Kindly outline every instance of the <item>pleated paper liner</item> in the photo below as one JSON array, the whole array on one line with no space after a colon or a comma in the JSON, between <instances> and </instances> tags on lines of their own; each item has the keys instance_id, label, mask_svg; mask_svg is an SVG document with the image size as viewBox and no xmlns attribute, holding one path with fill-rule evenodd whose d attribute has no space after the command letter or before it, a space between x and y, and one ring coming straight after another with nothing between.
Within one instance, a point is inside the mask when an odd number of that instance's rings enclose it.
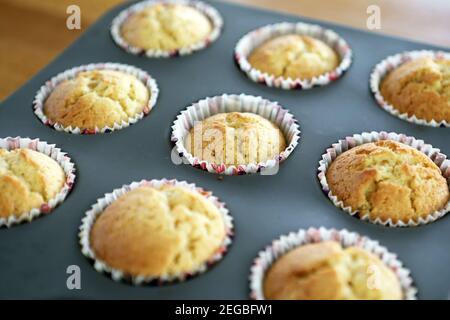
<instances>
[{"instance_id":1,"label":"pleated paper liner","mask_svg":"<svg viewBox=\"0 0 450 320\"><path fill-rule=\"evenodd\" d=\"M111 132L125 128L135 123L149 114L152 109L155 105L158 97L159 91L156 81L146 72L136 67L124 64L107 62L108 63L94 63L75 67L67 70L53 77L40 88L35 97L33 103L33 108L34 112L41 122L50 127L56 130L74 134L89 134L106 133ZM111 127L96 128L93 130L84 129L70 126L66 127L61 124L52 122L44 113L44 105L46 100L57 85L66 80L75 78L78 73L92 70L111 70L118 71L135 76L146 86L149 92L149 100L143 111L135 115L120 123L116 123Z\"/></svg>"},{"instance_id":2,"label":"pleated paper liner","mask_svg":"<svg viewBox=\"0 0 450 320\"><path fill-rule=\"evenodd\" d=\"M75 180L75 167L69 156L54 145L38 139L34 139L17 137L16 138L9 137L5 138L0 138L0 149L12 150L21 148L33 150L39 152L48 156L57 162L61 167L65 173L66 179L60 192L53 198L39 207L40 208L35 208L18 216L14 216L12 215L6 218L0 217L0 227L9 227L13 225L31 221L36 218L51 213L53 209L63 202L72 188Z\"/></svg>"},{"instance_id":3,"label":"pleated paper liner","mask_svg":"<svg viewBox=\"0 0 450 320\"><path fill-rule=\"evenodd\" d=\"M276 260L296 247L312 243L317 243L327 241L335 241L341 244L345 248L351 246L359 247L379 257L384 264L394 272L398 279L402 290L404 300L413 300L417 299L417 290L415 286L409 270L403 266L402 262L398 259L396 255L390 252L376 241L372 240L367 237L354 232L350 232L345 229L341 230L321 228L317 228L301 229L296 232L292 232L275 240L268 246L258 254L254 261L250 271L249 283L250 287L250 298L254 300L264 300L264 289L263 287L265 274Z\"/></svg>"},{"instance_id":4,"label":"pleated paper liner","mask_svg":"<svg viewBox=\"0 0 450 320\"><path fill-rule=\"evenodd\" d=\"M410 116L406 113L402 113L392 105L387 102L383 97L380 91L380 86L382 81L387 74L401 65L405 62L424 57L430 57L434 59L446 59L450 60L450 53L448 52L424 50L418 50L416 51L409 51L390 56L378 63L374 68L370 76L370 88L376 101L381 108L390 113L390 114L408 122L420 125L435 127L445 127L450 128L450 123L447 121L436 121L434 120L430 121L418 118L414 115Z\"/></svg>"},{"instance_id":5,"label":"pleated paper liner","mask_svg":"<svg viewBox=\"0 0 450 320\"><path fill-rule=\"evenodd\" d=\"M176 151L179 156L192 166L213 173L224 175L240 175L254 173L269 174L275 174L279 164L287 158L298 144L300 137L300 131L298 123L292 114L277 103L258 97L242 94L238 95L232 94L224 94L219 96L205 98L193 104L179 114L172 127L172 134L171 138L175 146ZM209 117L219 113L227 113L230 112L248 112L256 114L270 121L277 126L282 132L286 140L287 148L273 159L264 162L244 164L236 166L232 165L210 163L195 156L188 152L184 145L184 141L190 130L197 121L201 121Z\"/></svg>"},{"instance_id":6,"label":"pleated paper liner","mask_svg":"<svg viewBox=\"0 0 450 320\"><path fill-rule=\"evenodd\" d=\"M324 86L340 78L348 69L352 62L352 50L344 39L335 32L317 25L298 22L294 23L284 22L280 23L263 26L248 33L241 38L236 45L234 55L235 61L239 68L254 82L265 84L266 86L279 88L287 90L303 90L312 88L318 86ZM321 40L334 50L339 55L340 63L336 69L311 79L294 79L275 76L261 71L252 67L247 58L252 51L270 39L280 36L290 34L294 34L308 36Z\"/></svg>"},{"instance_id":7,"label":"pleated paper liner","mask_svg":"<svg viewBox=\"0 0 450 320\"><path fill-rule=\"evenodd\" d=\"M190 0L147 0L135 4L122 11L113 19L111 27L111 34L114 41L117 45L129 53L136 55L144 55L150 58L167 58L187 55L206 48L220 36L223 25L223 20L220 14L215 8L210 5L200 1ZM190 6L196 9L205 15L209 20L212 27L212 31L206 39L188 46L173 50L147 49L134 46L128 43L121 35L121 28L123 23L133 14L145 8L160 3L166 4L170 3L179 4Z\"/></svg>"},{"instance_id":8,"label":"pleated paper liner","mask_svg":"<svg viewBox=\"0 0 450 320\"><path fill-rule=\"evenodd\" d=\"M83 255L94 262L94 267L98 272L108 274L114 281L121 281L137 285L163 285L171 283L181 282L204 273L210 268L221 260L225 256L232 241L234 233L233 219L224 203L222 202L210 192L185 181L169 180L165 179L159 180L154 179L149 181L143 180L126 185L114 190L98 200L86 214L82 221L80 228L79 237L81 248ZM197 192L206 197L220 212L222 216L226 230L226 235L221 247L217 249L215 253L207 261L191 272L187 273L181 273L177 275L166 275L158 277L148 276L132 276L123 271L111 267L97 257L91 247L90 238L91 229L97 219L107 207L120 197L130 191L141 186L158 187L164 185L170 185L183 187Z\"/></svg>"},{"instance_id":9,"label":"pleated paper liner","mask_svg":"<svg viewBox=\"0 0 450 320\"><path fill-rule=\"evenodd\" d=\"M378 218L374 219L370 218L368 214L362 215L357 211L349 207L345 207L344 203L333 194L329 187L326 176L327 171L332 162L341 154L350 149L363 144L383 140L393 140L407 145L416 149L424 154L432 160L440 169L442 174L450 186L450 160L447 160L447 156L441 153L439 149L435 148L421 140L402 134L382 132L364 132L364 133L352 135L340 140L328 148L319 161L318 176L322 189L335 206L340 208L347 213L366 221L373 223L391 227L413 227L430 223L444 216L450 209L450 201L440 210L431 213L425 218L418 218L417 221L412 219L405 221L400 220L395 222L390 219L384 221Z\"/></svg>"}]
</instances>

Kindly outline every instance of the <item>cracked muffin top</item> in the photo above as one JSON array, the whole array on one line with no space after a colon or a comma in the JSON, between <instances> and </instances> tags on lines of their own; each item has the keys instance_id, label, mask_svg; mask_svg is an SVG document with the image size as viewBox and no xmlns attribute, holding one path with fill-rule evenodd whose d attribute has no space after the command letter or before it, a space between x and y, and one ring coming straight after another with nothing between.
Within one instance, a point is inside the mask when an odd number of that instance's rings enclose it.
<instances>
[{"instance_id":1,"label":"cracked muffin top","mask_svg":"<svg viewBox=\"0 0 450 320\"><path fill-rule=\"evenodd\" d=\"M120 197L103 211L93 225L90 236L91 245L97 257L111 267L121 270L130 276L175 276L179 274L194 271L213 256L222 245L226 235L225 223L219 209L203 195L195 191L179 186L164 185L158 188L149 186L143 186L130 191Z\"/></svg>"},{"instance_id":2,"label":"cracked muffin top","mask_svg":"<svg viewBox=\"0 0 450 320\"><path fill-rule=\"evenodd\" d=\"M64 171L56 161L44 154L30 149L15 149L10 151L0 148L0 217L5 218L12 216L19 216L35 208L39 208L57 195L61 190L66 179Z\"/></svg>"},{"instance_id":3,"label":"cracked muffin top","mask_svg":"<svg viewBox=\"0 0 450 320\"><path fill-rule=\"evenodd\" d=\"M324 242L299 246L277 259L266 274L264 281L264 295L266 299L273 300L384 300L395 300L402 299L401 287L397 276L378 257L367 251L357 247L350 247L343 249L339 243L332 241Z\"/></svg>"},{"instance_id":4,"label":"cracked muffin top","mask_svg":"<svg viewBox=\"0 0 450 320\"><path fill-rule=\"evenodd\" d=\"M176 50L199 42L206 39L212 31L212 26L208 17L198 10L188 5L167 3L159 3L147 7L131 15L123 24L121 28L122 37L133 46L145 49L166 50Z\"/></svg>"},{"instance_id":5,"label":"cracked muffin top","mask_svg":"<svg viewBox=\"0 0 450 320\"><path fill-rule=\"evenodd\" d=\"M425 57L406 62L389 73L382 82L380 88L383 98L396 109L402 113L407 113L410 117L415 115L418 119L424 119L428 121L434 120L438 122L443 121L450 122L450 60L442 59L438 59L434 60L430 57Z\"/></svg>"},{"instance_id":6,"label":"cracked muffin top","mask_svg":"<svg viewBox=\"0 0 450 320\"><path fill-rule=\"evenodd\" d=\"M280 129L274 124L268 120L256 114L252 113L231 112L217 114L195 123L185 140L185 146L188 152L198 158L215 164L238 165L243 164L258 163L273 159L283 151L286 147L285 139Z\"/></svg>"},{"instance_id":7,"label":"cracked muffin top","mask_svg":"<svg viewBox=\"0 0 450 320\"><path fill-rule=\"evenodd\" d=\"M419 218L424 218L435 211L443 208L449 199L449 188L446 181L437 165L423 153L407 145L392 140L383 140L372 143L364 144L351 149L338 156L331 164L326 174L327 182L333 194L347 206L358 211L360 215L368 215L372 219L380 218L383 222L391 218L394 223L400 221L406 222L411 219L417 222Z\"/></svg>"},{"instance_id":8,"label":"cracked muffin top","mask_svg":"<svg viewBox=\"0 0 450 320\"><path fill-rule=\"evenodd\" d=\"M93 130L96 128L112 127L116 124L120 124L123 121L127 122L131 116L132 117L144 111L149 100L150 93L146 86L138 79L135 76L118 71L102 69L102 70L83 71L79 73L72 79L65 80L56 86L45 102L44 107L44 113L51 122L60 124L65 127L77 127L81 129Z\"/></svg>"},{"instance_id":9,"label":"cracked muffin top","mask_svg":"<svg viewBox=\"0 0 450 320\"><path fill-rule=\"evenodd\" d=\"M251 52L248 60L251 65L262 72L279 77L295 79L311 79L334 70L339 65L339 58L335 51L322 41L311 37L292 34L273 38L264 43Z\"/></svg>"}]
</instances>

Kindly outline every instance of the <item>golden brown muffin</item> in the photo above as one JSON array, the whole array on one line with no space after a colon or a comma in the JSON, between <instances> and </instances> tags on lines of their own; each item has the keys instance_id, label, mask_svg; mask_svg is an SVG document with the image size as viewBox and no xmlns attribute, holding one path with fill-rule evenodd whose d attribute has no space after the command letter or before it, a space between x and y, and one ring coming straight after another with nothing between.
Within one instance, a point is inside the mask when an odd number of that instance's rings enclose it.
<instances>
[{"instance_id":1,"label":"golden brown muffin","mask_svg":"<svg viewBox=\"0 0 450 320\"><path fill-rule=\"evenodd\" d=\"M133 46L145 49L174 50L195 44L207 38L212 30L212 25L208 18L198 10L190 6L180 4L161 3L149 6L131 15L122 25L121 30L122 37Z\"/></svg>"},{"instance_id":2,"label":"golden brown muffin","mask_svg":"<svg viewBox=\"0 0 450 320\"><path fill-rule=\"evenodd\" d=\"M411 219L417 221L419 217L423 218L437 210L442 209L449 199L449 189L446 181L437 165L423 153L407 145L395 141L384 140L376 142L364 144L351 149L338 156L331 164L326 175L329 186L333 194L347 206L359 211L362 215L368 214L371 219L379 218L383 221L390 219L394 222L402 221L406 222Z\"/></svg>"},{"instance_id":3,"label":"golden brown muffin","mask_svg":"<svg viewBox=\"0 0 450 320\"><path fill-rule=\"evenodd\" d=\"M264 295L266 299L273 300L386 300L402 299L401 287L397 277L378 257L358 247L350 247L343 249L338 242L329 241L321 243L302 245L290 251L276 260L267 273L264 280Z\"/></svg>"},{"instance_id":4,"label":"golden brown muffin","mask_svg":"<svg viewBox=\"0 0 450 320\"><path fill-rule=\"evenodd\" d=\"M53 159L42 153L28 149L15 149L10 151L0 148L0 217L5 218L12 216L19 216L35 208L39 208L57 195L61 190L65 181L65 173L59 164Z\"/></svg>"},{"instance_id":5,"label":"golden brown muffin","mask_svg":"<svg viewBox=\"0 0 450 320\"><path fill-rule=\"evenodd\" d=\"M335 51L322 41L306 36L292 34L277 37L267 41L253 51L249 57L249 63L256 69L274 76L295 79L310 79L331 71L335 69L339 63L339 59Z\"/></svg>"},{"instance_id":6,"label":"golden brown muffin","mask_svg":"<svg viewBox=\"0 0 450 320\"><path fill-rule=\"evenodd\" d=\"M286 147L286 143L283 134L279 128L268 120L256 114L250 113L231 112L229 113L220 113L210 117L200 122L195 123L185 140L185 146L187 151L200 159L216 164L236 165L243 164L258 163L273 159L283 151Z\"/></svg>"},{"instance_id":7,"label":"golden brown muffin","mask_svg":"<svg viewBox=\"0 0 450 320\"><path fill-rule=\"evenodd\" d=\"M149 92L145 85L138 79L134 76L119 71L107 70L93 70L78 73L75 78L66 80L57 85L45 102L44 107L44 112L48 119L65 127L69 126L92 130L96 128L113 127L115 123L120 123L144 111L149 99Z\"/></svg>"},{"instance_id":8,"label":"golden brown muffin","mask_svg":"<svg viewBox=\"0 0 450 320\"><path fill-rule=\"evenodd\" d=\"M403 64L389 73L381 83L381 93L384 99L402 114L407 113L410 117L414 115L420 119L450 122L450 60L438 59L440 60L434 60L428 56L410 61Z\"/></svg>"},{"instance_id":9,"label":"golden brown muffin","mask_svg":"<svg viewBox=\"0 0 450 320\"><path fill-rule=\"evenodd\" d=\"M112 267L134 276L170 276L193 271L207 261L222 245L226 235L225 226L221 213L209 200L199 193L183 187L165 185L158 188L145 186L140 187L126 193L106 208L94 223L90 236L91 245L97 257Z\"/></svg>"}]
</instances>

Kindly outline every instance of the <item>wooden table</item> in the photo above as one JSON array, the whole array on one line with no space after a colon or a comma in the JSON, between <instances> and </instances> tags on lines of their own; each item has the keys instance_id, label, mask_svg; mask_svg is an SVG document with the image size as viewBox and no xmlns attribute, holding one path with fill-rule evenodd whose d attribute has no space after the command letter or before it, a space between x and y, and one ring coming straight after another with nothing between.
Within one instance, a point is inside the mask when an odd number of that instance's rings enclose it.
<instances>
[{"instance_id":1,"label":"wooden table","mask_svg":"<svg viewBox=\"0 0 450 320\"><path fill-rule=\"evenodd\" d=\"M106 11L124 0L0 0L0 101L6 97L23 84L61 52L66 47L72 42L92 23ZM256 6L288 13L292 13L360 28L367 29L366 22L368 15L366 11L369 5L378 5L381 10L381 29L373 31L396 35L429 43L450 47L450 0L442 0L304 0L227 0L233 2ZM80 6L82 19L81 26L82 30L70 30L66 29L67 7L72 4Z\"/></svg>"}]
</instances>

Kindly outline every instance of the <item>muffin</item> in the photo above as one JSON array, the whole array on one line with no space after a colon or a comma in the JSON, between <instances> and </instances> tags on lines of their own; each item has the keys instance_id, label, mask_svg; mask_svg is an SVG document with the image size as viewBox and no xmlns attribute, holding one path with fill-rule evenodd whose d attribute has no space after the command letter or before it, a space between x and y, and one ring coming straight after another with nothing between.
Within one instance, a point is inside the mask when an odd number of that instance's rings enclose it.
<instances>
[{"instance_id":1,"label":"muffin","mask_svg":"<svg viewBox=\"0 0 450 320\"><path fill-rule=\"evenodd\" d=\"M260 70L262 72L279 77L295 79L310 79L332 71L339 65L339 58L335 51L322 41L311 37L293 34L274 37L252 51L248 59L253 68Z\"/></svg>"},{"instance_id":2,"label":"muffin","mask_svg":"<svg viewBox=\"0 0 450 320\"><path fill-rule=\"evenodd\" d=\"M138 48L170 51L196 44L206 39L212 31L212 25L208 17L194 7L187 5L172 3L158 3L147 7L134 13L124 21L120 31L122 37L131 45Z\"/></svg>"},{"instance_id":3,"label":"muffin","mask_svg":"<svg viewBox=\"0 0 450 320\"><path fill-rule=\"evenodd\" d=\"M254 113L238 112L216 114L202 121L196 122L185 139L185 144L186 150L194 156L210 163L232 165L236 166L264 162L273 159L283 151L286 147L286 142L282 132L277 126L268 120Z\"/></svg>"},{"instance_id":4,"label":"muffin","mask_svg":"<svg viewBox=\"0 0 450 320\"><path fill-rule=\"evenodd\" d=\"M360 145L341 154L332 162L327 171L326 177L330 190L335 197L354 211L358 211L360 216L367 216L372 220L379 219L384 222L390 219L393 223L413 221L417 222L419 218L424 218L436 211L442 209L449 200L449 187L438 166L424 154L416 149L401 143L390 140L382 140Z\"/></svg>"},{"instance_id":5,"label":"muffin","mask_svg":"<svg viewBox=\"0 0 450 320\"><path fill-rule=\"evenodd\" d=\"M348 300L361 299L377 300L402 299L403 295L399 281L395 274L376 256L358 247L353 246L343 249L338 242L328 241L314 244L301 245L278 258L270 268L264 278L264 299L275 300Z\"/></svg>"},{"instance_id":6,"label":"muffin","mask_svg":"<svg viewBox=\"0 0 450 320\"><path fill-rule=\"evenodd\" d=\"M53 123L57 123L65 127L75 127L85 130L93 130L108 127L112 128L115 124L119 124L123 121L127 122L129 118L143 112L147 105L150 97L149 89L135 76L118 71L103 69L94 70L79 72L74 78L65 80L58 84L50 94L44 104L43 112L48 119Z\"/></svg>"},{"instance_id":7,"label":"muffin","mask_svg":"<svg viewBox=\"0 0 450 320\"><path fill-rule=\"evenodd\" d=\"M422 57L407 62L390 72L383 80L380 87L381 94L385 100L402 114L406 113L409 117L414 116L420 119L424 119L428 121L434 120L438 122L445 121L450 122L450 59L434 59L430 57Z\"/></svg>"},{"instance_id":8,"label":"muffin","mask_svg":"<svg viewBox=\"0 0 450 320\"><path fill-rule=\"evenodd\" d=\"M169 277L196 271L205 263L214 256L222 246L226 236L226 229L224 220L218 208L204 196L198 192L181 186L165 185L157 187L143 185L127 192L105 208L95 221L90 232L90 243L95 256L110 267L120 270L127 275L150 277Z\"/></svg>"},{"instance_id":9,"label":"muffin","mask_svg":"<svg viewBox=\"0 0 450 320\"><path fill-rule=\"evenodd\" d=\"M64 171L56 161L44 154L30 149L16 149L9 151L0 147L0 218L7 218L13 216L18 217L36 208L38 209L43 205L56 196L63 188L66 177Z\"/></svg>"}]
</instances>

